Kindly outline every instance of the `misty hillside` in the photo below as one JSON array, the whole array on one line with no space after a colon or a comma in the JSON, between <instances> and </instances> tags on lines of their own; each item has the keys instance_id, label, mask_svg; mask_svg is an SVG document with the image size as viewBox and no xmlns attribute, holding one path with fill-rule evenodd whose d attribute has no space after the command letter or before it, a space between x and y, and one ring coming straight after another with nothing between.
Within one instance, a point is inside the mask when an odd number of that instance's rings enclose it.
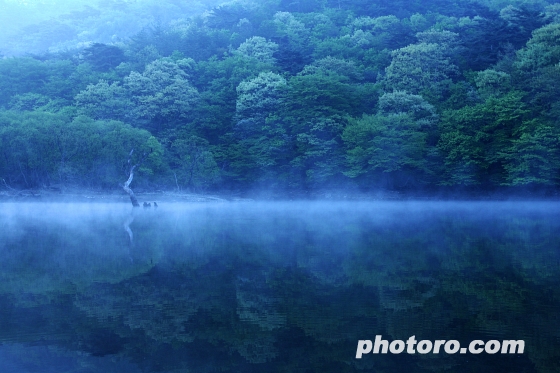
<instances>
[{"instance_id":1,"label":"misty hillside","mask_svg":"<svg viewBox=\"0 0 560 373\"><path fill-rule=\"evenodd\" d=\"M0 21L5 27L0 37L0 173L0 190L74 186L113 191L127 180L130 149L135 163L146 154L133 185L152 190L303 190L329 189L422 191L463 189L483 191L525 188L557 190L560 182L560 4L549 1L346 0L266 1L190 1L170 0L28 1L0 0Z\"/></svg>"},{"instance_id":2,"label":"misty hillside","mask_svg":"<svg viewBox=\"0 0 560 373\"><path fill-rule=\"evenodd\" d=\"M43 54L47 52L56 52L85 47L91 42L108 43L115 43L124 41L139 32L144 28L154 24L167 25L171 22L202 14L211 7L220 4L220 0L207 0L203 3L195 0L96 0L92 1L76 0L0 0L0 21L3 26L2 34L0 34L0 53L7 56L31 54Z\"/></svg>"}]
</instances>

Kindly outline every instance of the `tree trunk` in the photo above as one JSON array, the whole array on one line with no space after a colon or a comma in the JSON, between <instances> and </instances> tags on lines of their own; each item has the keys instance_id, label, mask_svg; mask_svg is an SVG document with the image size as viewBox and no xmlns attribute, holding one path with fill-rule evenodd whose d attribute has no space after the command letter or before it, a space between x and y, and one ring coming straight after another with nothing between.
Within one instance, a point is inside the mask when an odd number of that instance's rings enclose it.
<instances>
[{"instance_id":1,"label":"tree trunk","mask_svg":"<svg viewBox=\"0 0 560 373\"><path fill-rule=\"evenodd\" d=\"M148 153L144 153L142 158L139 163L136 164L131 167L129 173L129 177L128 179L123 186L124 191L129 195L133 207L140 207L139 203L130 186L134 176L134 172L137 167L140 166L145 159ZM133 148L129 154L128 164L130 165L131 161L131 157L134 151L134 149Z\"/></svg>"},{"instance_id":2,"label":"tree trunk","mask_svg":"<svg viewBox=\"0 0 560 373\"><path fill-rule=\"evenodd\" d=\"M128 193L133 207L138 207L140 206L137 199L132 190L129 186L133 179L134 173L134 166L130 171L129 179L127 181L123 186L124 191Z\"/></svg>"}]
</instances>

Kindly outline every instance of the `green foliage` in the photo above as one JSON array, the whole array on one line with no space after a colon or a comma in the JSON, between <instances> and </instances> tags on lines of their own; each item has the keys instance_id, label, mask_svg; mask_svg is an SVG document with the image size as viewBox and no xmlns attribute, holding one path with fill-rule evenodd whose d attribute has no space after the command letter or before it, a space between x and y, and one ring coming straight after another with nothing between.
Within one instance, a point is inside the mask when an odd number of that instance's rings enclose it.
<instances>
[{"instance_id":1,"label":"green foliage","mask_svg":"<svg viewBox=\"0 0 560 373\"><path fill-rule=\"evenodd\" d=\"M481 97L485 99L494 96L499 96L504 94L511 90L511 78L510 74L501 71L497 71L492 69L488 69L478 73L475 79L476 87L477 87Z\"/></svg>"},{"instance_id":2,"label":"green foliage","mask_svg":"<svg viewBox=\"0 0 560 373\"><path fill-rule=\"evenodd\" d=\"M287 89L286 96L291 112L297 112L297 115L303 118L318 115L328 116L349 114L356 115L368 110L367 105L371 105L371 97L365 96L361 91L360 86L352 84L347 76L341 75L330 68L321 68L312 66L304 69L299 75L290 78ZM363 88L374 89L370 85Z\"/></svg>"},{"instance_id":3,"label":"green foliage","mask_svg":"<svg viewBox=\"0 0 560 373\"><path fill-rule=\"evenodd\" d=\"M172 34L177 35L178 39L169 53L173 50L177 50L183 53L186 57L191 58L197 61L207 60L213 57L221 57L227 52L230 45L238 45L245 40L237 34L225 29L217 29L205 27L202 20L192 20L177 22L169 32ZM147 45L153 44L159 45L150 40ZM147 43L142 43L141 46L145 47Z\"/></svg>"},{"instance_id":4,"label":"green foliage","mask_svg":"<svg viewBox=\"0 0 560 373\"><path fill-rule=\"evenodd\" d=\"M43 108L52 100L47 96L35 93L25 93L23 94L18 94L12 97L10 101L7 105L8 109L22 111L31 111Z\"/></svg>"},{"instance_id":5,"label":"green foliage","mask_svg":"<svg viewBox=\"0 0 560 373\"><path fill-rule=\"evenodd\" d=\"M215 185L219 181L220 173L212 153L209 149L209 144L207 140L196 136L179 136L170 143L168 156L169 160L169 165L172 169L176 185L179 190L185 188L194 191L204 190Z\"/></svg>"},{"instance_id":6,"label":"green foliage","mask_svg":"<svg viewBox=\"0 0 560 373\"><path fill-rule=\"evenodd\" d=\"M237 94L235 123L233 135L238 143L229 148L233 156L230 167L233 177L239 180L245 180L249 176L260 182L265 178L271 180L270 170L279 163L277 157L281 156L281 151L286 145L285 136L286 132L282 125L282 122L272 117L278 110L282 100L281 96L287 84L286 80L280 75L270 72L262 72L255 78L241 82L237 87Z\"/></svg>"},{"instance_id":7,"label":"green foliage","mask_svg":"<svg viewBox=\"0 0 560 373\"><path fill-rule=\"evenodd\" d=\"M290 12L277 12L268 24L271 30L267 34L272 40L278 44L278 50L274 56L280 69L289 73L294 74L301 70L302 67L311 61L312 46L310 43L310 30Z\"/></svg>"},{"instance_id":8,"label":"green foliage","mask_svg":"<svg viewBox=\"0 0 560 373\"><path fill-rule=\"evenodd\" d=\"M14 116L57 114L67 124L84 115L95 123L123 122L150 131L156 142L164 144L167 153L151 177L168 188L201 189L231 187L243 189L256 185L294 188L354 185L369 188L373 179L390 188L478 185L487 188L528 184L558 187L556 151L544 149L556 145L556 122L560 112L560 63L558 6L523 2L505 3L453 3L437 0L426 2L398 1L390 5L359 0L296 2L273 0L262 2L237 1L216 6L203 14L201 5L174 1L122 2L107 0L104 4L80 2L60 9L66 15L48 20L37 12L53 13L42 5L26 5L39 23L20 21L28 34L11 34L15 42L25 40L32 50L50 48L50 53L39 56L0 59L0 106ZM49 166L42 176L34 168L14 176L16 185L46 184L56 166ZM65 179L68 184L87 178L85 168ZM8 43L7 54L18 53L20 47ZM22 179L35 172L32 183ZM125 32L127 22L136 22ZM134 34L129 40L118 36Z\"/></svg>"},{"instance_id":9,"label":"green foliage","mask_svg":"<svg viewBox=\"0 0 560 373\"><path fill-rule=\"evenodd\" d=\"M511 142L511 146L505 149L503 156L506 161L505 169L507 173L504 184L513 186L518 185L546 185L550 186L555 185L560 177L560 132L557 126L528 122L520 130L520 135Z\"/></svg>"},{"instance_id":10,"label":"green foliage","mask_svg":"<svg viewBox=\"0 0 560 373\"><path fill-rule=\"evenodd\" d=\"M509 147L515 135L523 132L523 126L527 118L528 110L522 101L522 95L518 92L512 92L499 98L490 97L485 103L466 107L444 113L441 124L441 134L438 146L444 155L447 176L443 183L464 185L497 183L502 183L504 179L504 167L506 161L499 149L505 149Z\"/></svg>"},{"instance_id":11,"label":"green foliage","mask_svg":"<svg viewBox=\"0 0 560 373\"><path fill-rule=\"evenodd\" d=\"M533 36L524 48L518 51L513 64L516 81L516 88L527 92L527 96L533 110L535 117L542 116L547 118L547 120L555 120L559 111L558 99L560 96L560 92L558 87L560 55L560 50L557 45L560 35L560 24L553 23L534 31Z\"/></svg>"},{"instance_id":12,"label":"green foliage","mask_svg":"<svg viewBox=\"0 0 560 373\"><path fill-rule=\"evenodd\" d=\"M296 150L291 163L294 168L294 184L305 182L313 186L318 186L325 183L339 182L342 177L344 154L341 137L342 132L348 121L347 114L356 115L365 112L370 111L376 96L376 88L368 84L353 84L349 76L357 77L352 69L346 70L341 66L353 66L345 61L333 60L334 64L330 65L324 60L315 65L305 67L300 73L289 80L284 95L285 105L279 113L283 116L289 134L295 141L293 146Z\"/></svg>"},{"instance_id":13,"label":"green foliage","mask_svg":"<svg viewBox=\"0 0 560 373\"><path fill-rule=\"evenodd\" d=\"M185 118L192 110L199 97L198 91L190 84L188 72L191 68L194 61L187 59L175 61L169 58L162 58L148 64L142 74L134 71L123 81L130 95L134 106L133 114L139 118L157 121L154 129L156 133L163 126L162 122L180 118Z\"/></svg>"},{"instance_id":14,"label":"green foliage","mask_svg":"<svg viewBox=\"0 0 560 373\"><path fill-rule=\"evenodd\" d=\"M271 72L259 73L256 78L246 81L241 82L237 87L237 92L236 115L239 120L256 120L259 117L264 118L279 105L280 92L286 85L286 80L280 75Z\"/></svg>"},{"instance_id":15,"label":"green foliage","mask_svg":"<svg viewBox=\"0 0 560 373\"><path fill-rule=\"evenodd\" d=\"M354 60L375 74L387 67L390 62L390 50L403 47L415 41L407 23L399 21L395 16L383 16L378 18L362 17L354 19L348 17L349 24L342 29L339 36L320 37L316 44L314 55L316 59L331 57Z\"/></svg>"},{"instance_id":16,"label":"green foliage","mask_svg":"<svg viewBox=\"0 0 560 373\"><path fill-rule=\"evenodd\" d=\"M363 73L359 67L351 60L346 60L332 57L328 57L316 60L313 64L305 68L303 74L307 74L315 72L315 68L325 71L328 71L339 75L347 77L353 82L358 82L363 80Z\"/></svg>"},{"instance_id":17,"label":"green foliage","mask_svg":"<svg viewBox=\"0 0 560 373\"><path fill-rule=\"evenodd\" d=\"M0 60L0 103L6 104L12 96L40 90L44 87L45 82L48 78L48 71L46 64L32 58L12 58L8 59Z\"/></svg>"},{"instance_id":18,"label":"green foliage","mask_svg":"<svg viewBox=\"0 0 560 373\"><path fill-rule=\"evenodd\" d=\"M372 48L382 50L388 48L393 50L413 42L410 31L407 24L403 22L393 15L374 17L361 17L354 19L350 25L350 38L355 45L364 48Z\"/></svg>"},{"instance_id":19,"label":"green foliage","mask_svg":"<svg viewBox=\"0 0 560 373\"><path fill-rule=\"evenodd\" d=\"M275 60L273 56L278 49L278 45L275 43L266 41L266 39L261 37L256 36L248 39L244 42L237 48L237 52L241 55L249 58L253 58L263 63L274 64Z\"/></svg>"},{"instance_id":20,"label":"green foliage","mask_svg":"<svg viewBox=\"0 0 560 373\"><path fill-rule=\"evenodd\" d=\"M319 187L337 183L340 179L343 162L343 150L341 142L341 135L347 120L341 118L331 117L327 118L318 116L314 118L308 118L304 123L300 123L297 129L296 139L297 155L291 162L292 166L301 174L302 180L295 180L311 187Z\"/></svg>"},{"instance_id":21,"label":"green foliage","mask_svg":"<svg viewBox=\"0 0 560 373\"><path fill-rule=\"evenodd\" d=\"M131 110L133 109L130 95L126 88L122 87L117 81L110 84L103 79L99 83L88 85L86 89L80 92L75 98L79 113L95 119L113 119L126 121L130 116Z\"/></svg>"},{"instance_id":22,"label":"green foliage","mask_svg":"<svg viewBox=\"0 0 560 373\"><path fill-rule=\"evenodd\" d=\"M130 150L135 148L136 154L151 153L141 170L144 174L162 173L164 166L162 162L163 149L157 140L146 131L133 128L128 125L115 121L97 121L81 116L73 119L64 113L57 114L39 111L31 112L12 112L1 112L0 121L0 148L2 152L2 163L0 163L0 173L11 185L25 187L43 187L53 184L76 184L91 187L116 187L127 179L126 163Z\"/></svg>"},{"instance_id":23,"label":"green foliage","mask_svg":"<svg viewBox=\"0 0 560 373\"><path fill-rule=\"evenodd\" d=\"M236 110L237 88L241 82L255 78L260 73L268 72L276 70L270 63L261 62L254 58L247 58L235 53L221 61L215 58L197 64L193 79L194 83L201 93L201 100L196 107L198 127L203 131L205 137L214 144L220 135L223 135L230 130Z\"/></svg>"},{"instance_id":24,"label":"green foliage","mask_svg":"<svg viewBox=\"0 0 560 373\"><path fill-rule=\"evenodd\" d=\"M560 24L554 23L534 31L533 36L527 43L526 47L519 51L516 63L516 67L523 71L534 71L543 67L554 65L560 62L560 49L559 45L560 37Z\"/></svg>"},{"instance_id":25,"label":"green foliage","mask_svg":"<svg viewBox=\"0 0 560 373\"><path fill-rule=\"evenodd\" d=\"M445 91L451 77L458 72L457 68L446 55L446 44L424 43L419 43L402 48L391 53L392 57L392 62L386 69L386 74L384 80L384 85L387 90L405 90L413 94L417 94L425 92L429 92L437 97L442 95Z\"/></svg>"},{"instance_id":26,"label":"green foliage","mask_svg":"<svg viewBox=\"0 0 560 373\"><path fill-rule=\"evenodd\" d=\"M406 113L411 115L414 119L419 127L425 130L429 130L433 128L438 119L435 107L429 103L420 95L413 95L403 91L395 91L391 93L385 93L379 98L378 105L380 114L385 114L383 115Z\"/></svg>"},{"instance_id":27,"label":"green foliage","mask_svg":"<svg viewBox=\"0 0 560 373\"><path fill-rule=\"evenodd\" d=\"M422 120L415 120L414 116L407 112L387 113L380 112L379 114L364 116L360 119L352 121L344 130L343 139L347 149L346 158L349 168L345 175L355 178L366 173L370 178L381 172L386 173L396 173L413 175L417 177L426 171L427 134L422 131Z\"/></svg>"},{"instance_id":28,"label":"green foliage","mask_svg":"<svg viewBox=\"0 0 560 373\"><path fill-rule=\"evenodd\" d=\"M96 69L102 71L107 71L117 66L121 63L125 61L124 52L119 48L115 46L100 44L102 43L95 43L83 51L83 59L87 62L91 64Z\"/></svg>"}]
</instances>

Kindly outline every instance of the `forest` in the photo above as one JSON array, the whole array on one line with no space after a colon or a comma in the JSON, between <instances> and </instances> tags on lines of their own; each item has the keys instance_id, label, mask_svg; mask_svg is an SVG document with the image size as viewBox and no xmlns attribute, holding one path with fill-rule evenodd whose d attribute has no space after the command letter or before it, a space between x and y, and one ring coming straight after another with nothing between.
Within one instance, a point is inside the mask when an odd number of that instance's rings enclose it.
<instances>
[{"instance_id":1,"label":"forest","mask_svg":"<svg viewBox=\"0 0 560 373\"><path fill-rule=\"evenodd\" d=\"M127 162L132 148L136 157L147 154L132 184L144 190L171 190L195 192L268 190L285 191L335 190L456 191L536 190L559 191L560 174L560 4L546 1L348 0L281 0L216 2L146 1L108 1L77 3L63 15L40 18L41 8L10 37L0 36L0 189L35 189L77 187L106 191L118 190L128 176ZM18 4L7 0L0 3L7 20Z\"/></svg>"}]
</instances>

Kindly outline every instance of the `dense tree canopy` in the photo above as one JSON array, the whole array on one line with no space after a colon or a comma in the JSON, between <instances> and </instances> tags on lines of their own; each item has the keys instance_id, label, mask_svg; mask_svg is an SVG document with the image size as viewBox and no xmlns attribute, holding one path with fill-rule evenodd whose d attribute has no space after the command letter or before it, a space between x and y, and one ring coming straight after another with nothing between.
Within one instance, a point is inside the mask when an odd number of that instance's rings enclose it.
<instances>
[{"instance_id":1,"label":"dense tree canopy","mask_svg":"<svg viewBox=\"0 0 560 373\"><path fill-rule=\"evenodd\" d=\"M331 187L426 189L465 187L486 190L516 186L558 188L560 175L559 122L560 7L547 2L505 1L427 1L371 2L356 0L292 2L272 0L263 2L236 1L214 6L203 13L176 1L145 4L109 1L82 8L79 2L63 16L46 20L35 9L33 18L18 26L26 28L30 55L20 56L23 43L1 47L7 57L0 60L0 176L14 187L36 187L59 183L106 187L114 185L115 175L132 144L153 144L152 164L145 164L145 182L171 189L248 189L261 186L296 190ZM125 35L118 30L125 23L113 22L107 31L99 25L117 19L141 19L145 27ZM19 5L6 1L5 11L14 13ZM97 141L102 141L106 154L96 153ZM127 140L111 135L117 130L127 134Z\"/></svg>"}]
</instances>

